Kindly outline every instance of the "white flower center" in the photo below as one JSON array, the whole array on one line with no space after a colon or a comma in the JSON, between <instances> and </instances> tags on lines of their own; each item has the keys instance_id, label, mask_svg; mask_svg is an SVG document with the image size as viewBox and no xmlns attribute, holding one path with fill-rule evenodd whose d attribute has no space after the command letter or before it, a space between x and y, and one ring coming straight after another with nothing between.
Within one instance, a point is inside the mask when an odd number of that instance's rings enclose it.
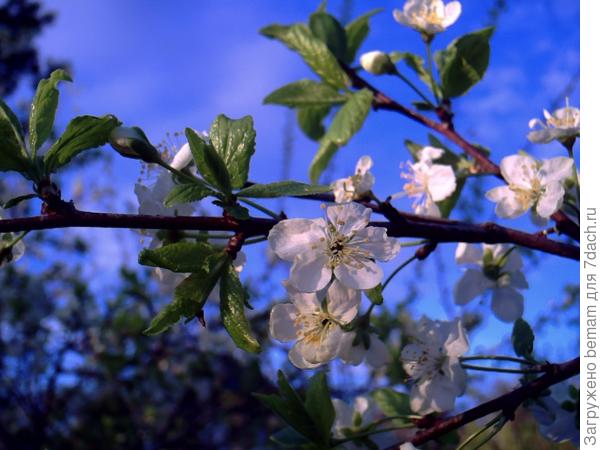
<instances>
[{"instance_id":1,"label":"white flower center","mask_svg":"<svg viewBox=\"0 0 600 450\"><path fill-rule=\"evenodd\" d=\"M447 358L442 347L435 347L430 345L422 344L422 351L416 360L404 360L404 363L408 365L405 368L409 374L411 379L417 382L433 379L435 375L439 374L444 375L443 368Z\"/></svg>"},{"instance_id":2,"label":"white flower center","mask_svg":"<svg viewBox=\"0 0 600 450\"><path fill-rule=\"evenodd\" d=\"M567 107L563 109L563 116L559 118L556 114L547 119L547 124L555 128L564 129L572 128L577 126L577 116L573 108Z\"/></svg>"}]
</instances>

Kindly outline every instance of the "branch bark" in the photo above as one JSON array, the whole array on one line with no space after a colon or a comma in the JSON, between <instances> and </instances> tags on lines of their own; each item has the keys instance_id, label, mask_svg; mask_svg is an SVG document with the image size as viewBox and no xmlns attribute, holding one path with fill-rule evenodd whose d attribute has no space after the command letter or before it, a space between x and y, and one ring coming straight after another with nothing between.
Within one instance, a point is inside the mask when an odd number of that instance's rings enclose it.
<instances>
[{"instance_id":1,"label":"branch bark","mask_svg":"<svg viewBox=\"0 0 600 450\"><path fill-rule=\"evenodd\" d=\"M0 220L0 232L11 232L76 227L147 229L227 231L243 233L246 238L254 236L267 235L270 229L278 222L274 219L254 218L242 221L238 221L229 217L200 217L178 216L174 217L86 212L77 210L73 211L32 217ZM371 226L386 227L389 235L395 237L403 237L424 238L437 242L502 243L512 244L579 261L579 247L559 242L538 234L532 234L501 226L494 223L473 224L450 220L419 217L394 210L393 214L388 211L385 217L391 217L390 222L371 222Z\"/></svg>"},{"instance_id":2,"label":"branch bark","mask_svg":"<svg viewBox=\"0 0 600 450\"><path fill-rule=\"evenodd\" d=\"M416 446L439 437L466 424L501 410L512 421L515 411L525 400L536 397L550 387L568 379L578 374L580 370L580 358L578 357L565 363L552 365L552 369L542 376L508 393L454 416L444 419L440 419L432 423L426 418L421 419L415 423L418 427L425 429L416 433L409 442ZM396 450L403 441L387 448L386 450Z\"/></svg>"}]
</instances>

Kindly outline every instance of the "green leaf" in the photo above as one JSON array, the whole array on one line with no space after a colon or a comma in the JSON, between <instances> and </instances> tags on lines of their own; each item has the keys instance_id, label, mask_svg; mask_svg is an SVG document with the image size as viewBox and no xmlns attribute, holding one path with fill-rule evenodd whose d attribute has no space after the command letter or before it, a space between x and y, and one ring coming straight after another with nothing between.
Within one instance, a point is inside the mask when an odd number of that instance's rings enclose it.
<instances>
[{"instance_id":1,"label":"green leaf","mask_svg":"<svg viewBox=\"0 0 600 450\"><path fill-rule=\"evenodd\" d=\"M213 202L216 205L222 208L228 214L235 219L240 220L248 220L250 217L249 210L243 206L236 203L235 204L225 203L218 200Z\"/></svg>"},{"instance_id":2,"label":"green leaf","mask_svg":"<svg viewBox=\"0 0 600 450\"><path fill-rule=\"evenodd\" d=\"M347 63L352 62L346 60L347 54L347 45L346 34L344 29L337 19L325 12L319 11L311 15L309 21L309 27L313 35L325 43L327 47L336 58Z\"/></svg>"},{"instance_id":3,"label":"green leaf","mask_svg":"<svg viewBox=\"0 0 600 450\"><path fill-rule=\"evenodd\" d=\"M15 171L25 173L31 169L31 163L26 152L23 140L23 134L20 123L10 108L0 99L0 171Z\"/></svg>"},{"instance_id":4,"label":"green leaf","mask_svg":"<svg viewBox=\"0 0 600 450\"><path fill-rule=\"evenodd\" d=\"M229 172L223 159L215 149L212 144L205 142L192 128L186 128L185 133L188 140L193 158L196 165L204 179L213 186L222 192L227 195L231 193L231 180Z\"/></svg>"},{"instance_id":5,"label":"green leaf","mask_svg":"<svg viewBox=\"0 0 600 450\"><path fill-rule=\"evenodd\" d=\"M246 317L244 309L247 296L246 292L233 265L231 262L225 270L220 283L220 307L221 317L225 327L235 344L241 349L252 353L256 353L260 352L260 345L256 339L252 334L249 322Z\"/></svg>"},{"instance_id":6,"label":"green leaf","mask_svg":"<svg viewBox=\"0 0 600 450\"><path fill-rule=\"evenodd\" d=\"M227 257L223 252L217 254L213 254L206 258L206 263L199 272L193 273L186 278L176 287L173 301L169 305L165 306L153 320L150 325L144 332L146 335L154 335L162 333L171 326L179 321L181 317L189 319L197 316L201 311L210 294L213 290L223 270Z\"/></svg>"},{"instance_id":7,"label":"green leaf","mask_svg":"<svg viewBox=\"0 0 600 450\"><path fill-rule=\"evenodd\" d=\"M276 444L281 447L286 448L298 449L302 447L310 442L301 434L296 431L291 427L286 427L276 432L269 438Z\"/></svg>"},{"instance_id":8,"label":"green leaf","mask_svg":"<svg viewBox=\"0 0 600 450\"><path fill-rule=\"evenodd\" d=\"M44 164L47 173L50 173L67 164L73 158L84 151L102 146L108 142L110 133L113 129L122 123L113 115L106 115L101 117L89 116L85 115L74 118L67 126L66 130L59 139L55 142L44 156Z\"/></svg>"},{"instance_id":9,"label":"green leaf","mask_svg":"<svg viewBox=\"0 0 600 450\"><path fill-rule=\"evenodd\" d=\"M213 146L224 162L230 176L232 188L238 189L242 187L246 182L248 178L249 166L250 160L255 151L255 144L256 134L253 124L253 120L251 116L246 116L237 120L230 119L224 115L219 115L212 124L210 132L210 139Z\"/></svg>"},{"instance_id":10,"label":"green leaf","mask_svg":"<svg viewBox=\"0 0 600 450\"><path fill-rule=\"evenodd\" d=\"M292 107L321 106L344 103L348 96L338 93L338 90L326 84L320 83L310 80L301 80L286 85L269 94L263 101L264 104L277 104Z\"/></svg>"},{"instance_id":11,"label":"green leaf","mask_svg":"<svg viewBox=\"0 0 600 450\"><path fill-rule=\"evenodd\" d=\"M160 267L175 272L182 273L199 272L207 270L207 266L210 260L209 258L221 250L209 244L200 242L178 242L176 243L168 244L162 247L154 249L143 249L139 256L139 264L154 267Z\"/></svg>"},{"instance_id":12,"label":"green leaf","mask_svg":"<svg viewBox=\"0 0 600 450\"><path fill-rule=\"evenodd\" d=\"M516 355L524 357L531 357L533 350L535 337L532 329L528 323L520 317L514 322L511 340Z\"/></svg>"},{"instance_id":13,"label":"green leaf","mask_svg":"<svg viewBox=\"0 0 600 450\"><path fill-rule=\"evenodd\" d=\"M367 89L363 89L352 94L349 99L336 114L330 127L321 141L320 147L311 164L310 171L310 178L313 183L317 182L320 176L327 166L333 156L341 146L345 145L362 126L371 108L373 96L372 92Z\"/></svg>"},{"instance_id":14,"label":"green leaf","mask_svg":"<svg viewBox=\"0 0 600 450\"><path fill-rule=\"evenodd\" d=\"M267 37L278 39L291 49L298 52L302 57L309 67L327 83L336 88L341 89L350 85L350 80L339 64L336 58L327 47L327 45L314 35L306 25L302 24L297 24L289 26L273 25L263 28L260 32Z\"/></svg>"},{"instance_id":15,"label":"green leaf","mask_svg":"<svg viewBox=\"0 0 600 450\"><path fill-rule=\"evenodd\" d=\"M373 288L366 290L365 292L367 296L371 302L377 305L379 305L383 303L384 299L382 292L383 289L381 284L379 284Z\"/></svg>"},{"instance_id":16,"label":"green leaf","mask_svg":"<svg viewBox=\"0 0 600 450\"><path fill-rule=\"evenodd\" d=\"M164 203L168 208L179 204L199 201L200 200L208 196L216 194L215 192L205 187L195 183L185 183L187 184L176 185L165 198Z\"/></svg>"},{"instance_id":17,"label":"green leaf","mask_svg":"<svg viewBox=\"0 0 600 450\"><path fill-rule=\"evenodd\" d=\"M349 23L345 27L347 43L346 62L351 63L355 58L358 50L370 32L370 18L383 10L383 8L377 8L366 13Z\"/></svg>"},{"instance_id":18,"label":"green leaf","mask_svg":"<svg viewBox=\"0 0 600 450\"><path fill-rule=\"evenodd\" d=\"M255 184L239 191L237 195L240 197L259 198L272 198L286 196L299 196L312 195L324 193L331 191L331 187L323 185L312 185L291 181L283 181L266 184Z\"/></svg>"},{"instance_id":19,"label":"green leaf","mask_svg":"<svg viewBox=\"0 0 600 450\"><path fill-rule=\"evenodd\" d=\"M57 86L60 81L72 81L71 77L61 68L52 72L48 79L42 79L39 83L32 104L29 118L30 146L34 154L48 138L52 131L54 125L55 115L58 104L59 93Z\"/></svg>"},{"instance_id":20,"label":"green leaf","mask_svg":"<svg viewBox=\"0 0 600 450\"><path fill-rule=\"evenodd\" d=\"M299 126L306 136L313 140L318 141L326 132L323 122L331 110L331 106L323 106L319 107L307 107L297 108L297 118Z\"/></svg>"},{"instance_id":21,"label":"green leaf","mask_svg":"<svg viewBox=\"0 0 600 450\"><path fill-rule=\"evenodd\" d=\"M436 53L436 62L438 65L442 87L445 97L449 98L461 96L482 79L488 67L490 55L490 47L489 42L494 30L493 26L484 29L464 35L450 43L446 50Z\"/></svg>"},{"instance_id":22,"label":"green leaf","mask_svg":"<svg viewBox=\"0 0 600 450\"><path fill-rule=\"evenodd\" d=\"M336 416L327 382L326 376L324 372L319 372L310 379L306 392L305 406L308 413L316 425L323 442L328 443L332 427Z\"/></svg>"},{"instance_id":23,"label":"green leaf","mask_svg":"<svg viewBox=\"0 0 600 450\"><path fill-rule=\"evenodd\" d=\"M39 197L35 194L27 194L10 199L3 204L1 205L3 209L9 209L15 206L16 206L22 202L25 201Z\"/></svg>"},{"instance_id":24,"label":"green leaf","mask_svg":"<svg viewBox=\"0 0 600 450\"><path fill-rule=\"evenodd\" d=\"M382 388L374 391L372 394L374 400L384 414L389 417L394 416L413 414L410 408L410 399L408 395L403 393L400 393L390 388Z\"/></svg>"}]
</instances>

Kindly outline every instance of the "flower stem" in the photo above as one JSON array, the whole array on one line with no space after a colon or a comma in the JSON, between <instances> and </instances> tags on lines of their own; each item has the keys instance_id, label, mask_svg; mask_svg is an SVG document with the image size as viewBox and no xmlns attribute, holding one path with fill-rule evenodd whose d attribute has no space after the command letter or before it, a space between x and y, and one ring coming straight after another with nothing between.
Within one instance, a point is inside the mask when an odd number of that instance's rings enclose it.
<instances>
[{"instance_id":1,"label":"flower stem","mask_svg":"<svg viewBox=\"0 0 600 450\"><path fill-rule=\"evenodd\" d=\"M404 424L400 426L386 428L378 429L361 433L356 434L346 438L334 441L338 444L341 444L347 442L377 434L394 431L399 430L397 429L413 428L416 426L411 423L408 424Z\"/></svg>"},{"instance_id":2,"label":"flower stem","mask_svg":"<svg viewBox=\"0 0 600 450\"><path fill-rule=\"evenodd\" d=\"M527 374L544 373L545 371L539 368L519 369L509 369L490 367L470 365L471 364L465 364L461 362L461 366L465 369L492 372L506 373L519 374Z\"/></svg>"},{"instance_id":3,"label":"flower stem","mask_svg":"<svg viewBox=\"0 0 600 450\"><path fill-rule=\"evenodd\" d=\"M382 292L385 288L396 275L404 268L412 262L417 259L417 255L413 255L413 256L402 263L395 269L385 281L382 286Z\"/></svg>"},{"instance_id":4,"label":"flower stem","mask_svg":"<svg viewBox=\"0 0 600 450\"><path fill-rule=\"evenodd\" d=\"M495 355L475 355L473 356L465 356L459 358L461 362L464 361L492 360L499 361L507 361L512 362L529 365L535 365L538 363L528 360L509 356Z\"/></svg>"},{"instance_id":5,"label":"flower stem","mask_svg":"<svg viewBox=\"0 0 600 450\"><path fill-rule=\"evenodd\" d=\"M421 97L424 101L426 103L434 109L435 109L435 106L420 89L416 86L407 78L395 68L393 74L395 75L408 85L411 89Z\"/></svg>"},{"instance_id":6,"label":"flower stem","mask_svg":"<svg viewBox=\"0 0 600 450\"><path fill-rule=\"evenodd\" d=\"M506 422L506 418L504 417L504 413L500 413L487 423L479 430L475 433L467 438L456 450L463 450L467 448L467 445L473 442L491 428L494 427L496 428L491 434L490 436L484 436L484 440L481 442L477 442L477 446L472 448L479 448L493 437L503 427Z\"/></svg>"},{"instance_id":7,"label":"flower stem","mask_svg":"<svg viewBox=\"0 0 600 450\"><path fill-rule=\"evenodd\" d=\"M204 181L198 178L176 169L175 169L165 162L161 160L161 161L156 163L175 175L179 177L184 178L189 181L193 183L197 184L212 191L213 189L208 186Z\"/></svg>"},{"instance_id":8,"label":"flower stem","mask_svg":"<svg viewBox=\"0 0 600 450\"><path fill-rule=\"evenodd\" d=\"M436 82L433 73L433 67L431 49L431 40L425 40L426 52L426 69L430 79L431 86L436 102L439 106L440 102L440 99L438 95Z\"/></svg>"},{"instance_id":9,"label":"flower stem","mask_svg":"<svg viewBox=\"0 0 600 450\"><path fill-rule=\"evenodd\" d=\"M427 240L417 240L415 241L401 242L400 245L402 247L414 247L422 245L427 243L431 241Z\"/></svg>"},{"instance_id":10,"label":"flower stem","mask_svg":"<svg viewBox=\"0 0 600 450\"><path fill-rule=\"evenodd\" d=\"M266 241L268 238L265 236L261 237L259 237L251 239L246 239L248 240L244 241L244 245L249 245Z\"/></svg>"},{"instance_id":11,"label":"flower stem","mask_svg":"<svg viewBox=\"0 0 600 450\"><path fill-rule=\"evenodd\" d=\"M240 202L252 207L275 219L279 220L282 217L276 213L252 201L245 198L237 198Z\"/></svg>"}]
</instances>

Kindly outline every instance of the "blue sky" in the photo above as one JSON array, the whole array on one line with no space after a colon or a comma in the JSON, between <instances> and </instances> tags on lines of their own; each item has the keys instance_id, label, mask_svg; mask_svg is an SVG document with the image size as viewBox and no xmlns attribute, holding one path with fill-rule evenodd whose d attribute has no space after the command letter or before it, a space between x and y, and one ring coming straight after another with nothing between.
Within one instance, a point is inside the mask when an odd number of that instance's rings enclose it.
<instances>
[{"instance_id":1,"label":"blue sky","mask_svg":"<svg viewBox=\"0 0 600 450\"><path fill-rule=\"evenodd\" d=\"M253 115L257 132L257 150L251 170L252 180L263 182L279 180L285 127L290 117L286 108L262 105L262 98L279 86L312 75L296 54L258 34L258 30L267 24L305 21L319 1L260 1L220 0L209 1L107 0L101 1L47 0L48 9L57 11L57 21L38 40L42 55L71 61L75 83L64 85L57 121L59 129L77 114L114 114L128 125L140 125L154 142L162 141L167 132L182 131L186 126L205 130L219 112L234 117ZM579 4L570 0L508 1L508 10L501 16L493 39L490 67L483 81L467 95L455 102L456 126L467 138L491 148L495 162L526 144L527 122L557 99L579 68ZM406 138L425 143L427 131L392 113L372 113L363 130L342 150L328 179L350 174L359 156L369 153L375 161L376 191L381 197L401 190L398 165L409 157L402 144ZM64 189L69 193L77 183L101 182L115 191L111 203L101 205L86 199L80 207L126 211L135 201L133 186L140 172L136 161L117 159L111 168L93 167L82 176L66 178ZM578 279L578 264L551 258L542 258L541 263L527 274L531 286L526 297L526 318L531 321L551 302L561 302L561 287L566 281ZM372 32L361 51L379 49L424 52L418 34L395 23L390 12L403 1L353 1L352 17L379 6L386 9L372 20ZM116 260L135 261L140 245L139 236L126 231L93 230L97 251L91 272L117 270ZM454 38L487 25L491 0L464 0L460 21L434 41L434 48L440 49ZM291 178L303 181L316 146L295 129ZM436 285L422 287L422 301L417 309L444 318ZM402 102L415 100L408 89L394 80L371 80ZM478 345L487 345L510 332L510 327L491 318L489 332L476 338ZM570 340L549 347L550 340L539 342L554 354L567 357L574 353L578 340L573 332ZM319 216L318 204L288 203L286 209L289 215ZM443 252L448 270L446 281L451 287L461 274L452 265L453 246L445 246ZM533 146L528 150L540 158L563 154L560 146ZM535 229L529 219L500 223L531 230ZM396 278L392 287L401 294L409 272ZM570 95L572 105L579 105L579 84ZM330 1L329 11L339 13L342 1ZM491 206L479 220L494 219ZM111 174L104 180L96 175L105 169ZM427 261L425 270L435 270L434 261Z\"/></svg>"}]
</instances>

